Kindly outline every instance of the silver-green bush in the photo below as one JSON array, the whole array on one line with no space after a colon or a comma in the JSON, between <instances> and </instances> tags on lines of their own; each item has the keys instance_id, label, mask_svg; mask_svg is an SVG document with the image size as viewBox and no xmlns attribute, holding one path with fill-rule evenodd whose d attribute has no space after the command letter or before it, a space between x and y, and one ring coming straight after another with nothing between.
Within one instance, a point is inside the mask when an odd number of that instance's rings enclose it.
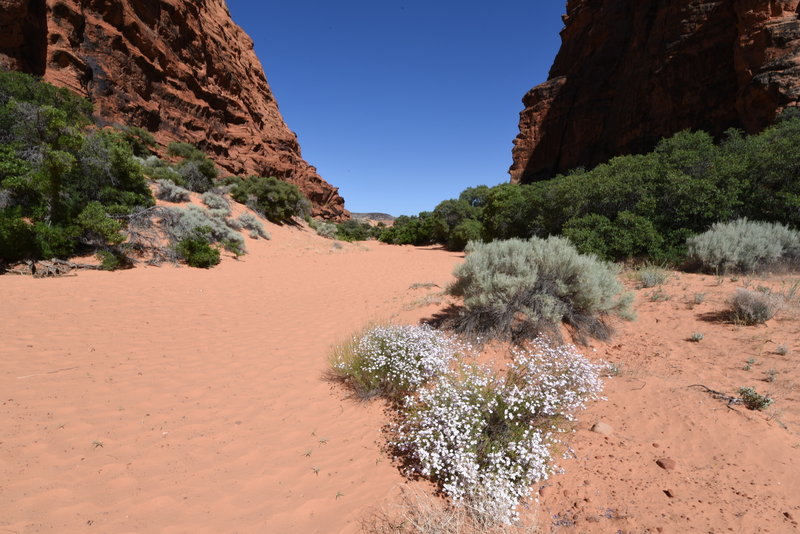
<instances>
[{"instance_id":1,"label":"silver-green bush","mask_svg":"<svg viewBox=\"0 0 800 534\"><path fill-rule=\"evenodd\" d=\"M733 272L759 272L775 268L782 268L800 260L800 233L781 224L740 219L729 223L716 223L705 233L689 238L687 242L689 256L704 270L721 274Z\"/></svg>"},{"instance_id":2,"label":"silver-green bush","mask_svg":"<svg viewBox=\"0 0 800 534\"><path fill-rule=\"evenodd\" d=\"M259 237L269 240L271 237L269 233L265 230L263 225L257 217L250 213L245 212L239 216L238 221L244 229L250 230L250 237L256 239Z\"/></svg>"},{"instance_id":3,"label":"silver-green bush","mask_svg":"<svg viewBox=\"0 0 800 534\"><path fill-rule=\"evenodd\" d=\"M555 330L556 325L563 322L573 326L580 332L600 338L608 337L610 330L603 318L611 313L630 318L630 294L624 294L614 265L600 260L593 255L581 255L566 238L550 237L546 239L533 238L526 240L515 239L485 243L472 242L467 247L466 261L455 269L456 282L448 291L453 295L463 297L463 311L453 324L456 329L467 334L516 339L531 338L544 330Z\"/></svg>"},{"instance_id":4,"label":"silver-green bush","mask_svg":"<svg viewBox=\"0 0 800 534\"><path fill-rule=\"evenodd\" d=\"M223 196L212 192L204 192L201 198L203 202L207 207L216 212L223 213L227 216L231 214L230 203Z\"/></svg>"},{"instance_id":5,"label":"silver-green bush","mask_svg":"<svg viewBox=\"0 0 800 534\"><path fill-rule=\"evenodd\" d=\"M170 208L162 215L162 226L173 242L179 242L187 238L195 236L200 232L206 233L211 241L233 245L225 248L237 248L241 253L245 251L244 239L242 235L228 226L223 218L212 216L210 212L198 206L191 205L186 208Z\"/></svg>"},{"instance_id":6,"label":"silver-green bush","mask_svg":"<svg viewBox=\"0 0 800 534\"><path fill-rule=\"evenodd\" d=\"M336 235L337 231L337 225L333 223L322 221L324 222L318 222L316 229L317 234L325 238L334 239Z\"/></svg>"},{"instance_id":7,"label":"silver-green bush","mask_svg":"<svg viewBox=\"0 0 800 534\"><path fill-rule=\"evenodd\" d=\"M161 179L156 181L158 188L156 195L158 199L176 203L182 202L186 202L190 200L190 191L177 185L170 180L165 179Z\"/></svg>"}]
</instances>

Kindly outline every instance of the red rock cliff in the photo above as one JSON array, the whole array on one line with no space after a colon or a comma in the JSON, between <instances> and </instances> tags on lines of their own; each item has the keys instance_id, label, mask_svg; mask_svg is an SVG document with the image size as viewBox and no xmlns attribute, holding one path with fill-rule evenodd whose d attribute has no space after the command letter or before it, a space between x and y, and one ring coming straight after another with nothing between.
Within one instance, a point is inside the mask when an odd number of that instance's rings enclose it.
<instances>
[{"instance_id":1,"label":"red rock cliff","mask_svg":"<svg viewBox=\"0 0 800 534\"><path fill-rule=\"evenodd\" d=\"M734 126L753 133L769 125L784 107L800 105L800 0L568 0L561 47L547 81L528 92L523 99L525 109L520 115L520 131L513 150L511 181L525 183L579 166L591 167L616 155L649 151L659 139L684 129L702 129L717 135Z\"/></svg>"},{"instance_id":2,"label":"red rock cliff","mask_svg":"<svg viewBox=\"0 0 800 534\"><path fill-rule=\"evenodd\" d=\"M0 66L43 76L46 81L73 89L93 100L98 115L107 122L139 125L153 132L160 144L183 140L197 144L229 173L273 175L298 185L313 202L315 214L336 220L349 216L336 189L325 182L303 158L295 134L285 125L254 49L252 40L232 21L225 0L0 0Z\"/></svg>"}]
</instances>

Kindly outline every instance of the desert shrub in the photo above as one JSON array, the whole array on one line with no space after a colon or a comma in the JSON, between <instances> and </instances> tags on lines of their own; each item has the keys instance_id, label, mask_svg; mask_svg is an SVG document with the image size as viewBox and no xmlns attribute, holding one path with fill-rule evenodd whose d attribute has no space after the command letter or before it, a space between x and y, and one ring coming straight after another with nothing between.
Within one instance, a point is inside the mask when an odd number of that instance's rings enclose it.
<instances>
[{"instance_id":1,"label":"desert shrub","mask_svg":"<svg viewBox=\"0 0 800 534\"><path fill-rule=\"evenodd\" d=\"M730 301L730 311L731 319L735 322L747 325L754 325L763 323L772 318L778 310L780 303L780 298L772 294L738 288Z\"/></svg>"},{"instance_id":2,"label":"desert shrub","mask_svg":"<svg viewBox=\"0 0 800 534\"><path fill-rule=\"evenodd\" d=\"M740 396L745 407L751 410L763 410L772 404L775 400L767 396L759 394L753 387L742 387L738 389L738 393Z\"/></svg>"},{"instance_id":3,"label":"desert shrub","mask_svg":"<svg viewBox=\"0 0 800 534\"><path fill-rule=\"evenodd\" d=\"M226 218L225 220L225 224L232 229L238 231L240 231L243 227L242 223L237 219L233 218Z\"/></svg>"},{"instance_id":4,"label":"desert shrub","mask_svg":"<svg viewBox=\"0 0 800 534\"><path fill-rule=\"evenodd\" d=\"M223 218L213 217L206 209L191 205L186 208L167 208L162 219L162 226L173 242L180 242L185 239L196 237L201 228L204 238L211 243L229 244L225 247L229 249L235 242L236 250L245 251L244 239L240 233L230 228L225 222Z\"/></svg>"},{"instance_id":5,"label":"desert shrub","mask_svg":"<svg viewBox=\"0 0 800 534\"><path fill-rule=\"evenodd\" d=\"M209 208L219 213L224 213L226 217L231 214L230 203L221 195L210 192L204 192L201 198L204 204Z\"/></svg>"},{"instance_id":6,"label":"desert shrub","mask_svg":"<svg viewBox=\"0 0 800 534\"><path fill-rule=\"evenodd\" d=\"M653 264L647 263L638 268L635 273L635 277L639 284L643 288L652 288L661 285L666 281L668 274L664 268Z\"/></svg>"},{"instance_id":7,"label":"desert shrub","mask_svg":"<svg viewBox=\"0 0 800 534\"><path fill-rule=\"evenodd\" d=\"M295 217L304 218L311 215L311 203L295 185L279 180L274 177L260 177L252 176L245 179L234 177L227 179L232 188L230 193L233 199L246 205L272 222L277 224L290 223Z\"/></svg>"},{"instance_id":8,"label":"desert shrub","mask_svg":"<svg viewBox=\"0 0 800 534\"><path fill-rule=\"evenodd\" d=\"M269 233L265 230L263 225L257 217L249 213L244 213L239 216L238 220L243 228L251 231L250 237L255 238L260 237L264 239L270 239Z\"/></svg>"},{"instance_id":9,"label":"desert shrub","mask_svg":"<svg viewBox=\"0 0 800 534\"><path fill-rule=\"evenodd\" d=\"M194 235L183 238L177 243L175 248L177 253L185 260L188 265L199 268L209 268L220 263L220 254L218 250L212 247L207 237L204 236L202 231L198 231Z\"/></svg>"},{"instance_id":10,"label":"desert shrub","mask_svg":"<svg viewBox=\"0 0 800 534\"><path fill-rule=\"evenodd\" d=\"M190 199L190 191L177 185L169 179L160 179L156 181L158 187L156 195L158 199L175 203L188 202Z\"/></svg>"},{"instance_id":11,"label":"desert shrub","mask_svg":"<svg viewBox=\"0 0 800 534\"><path fill-rule=\"evenodd\" d=\"M316 233L321 236L325 238L332 239L336 238L337 230L337 224L323 221L316 223Z\"/></svg>"},{"instance_id":12,"label":"desert shrub","mask_svg":"<svg viewBox=\"0 0 800 534\"><path fill-rule=\"evenodd\" d=\"M783 267L800 260L800 232L793 230L782 224L740 219L729 223L716 223L705 233L689 238L687 242L690 258L696 262L705 270L721 274L733 272L759 272L778 267Z\"/></svg>"},{"instance_id":13,"label":"desert shrub","mask_svg":"<svg viewBox=\"0 0 800 534\"><path fill-rule=\"evenodd\" d=\"M203 193L212 188L218 175L217 169L213 161L208 158L202 151L195 146L188 143L172 142L168 147L168 154L173 157L180 158L180 161L174 165L175 170L180 174L182 183L186 187L192 191Z\"/></svg>"},{"instance_id":14,"label":"desert shrub","mask_svg":"<svg viewBox=\"0 0 800 534\"><path fill-rule=\"evenodd\" d=\"M499 376L486 367L464 365L457 371L439 375L433 379L430 387L420 389L417 395L405 397L400 423L394 429L395 435L391 443L410 473L428 478L438 484L442 492L459 504L466 504L475 514L489 522L512 523L517 517L516 506L528 495L532 482L546 478L550 470L551 451L556 442L554 421L559 418L571 418L573 412L598 394L603 386L599 378L602 367L590 363L571 346L549 348L541 341L536 349L516 352L505 377Z\"/></svg>"},{"instance_id":15,"label":"desert shrub","mask_svg":"<svg viewBox=\"0 0 800 534\"><path fill-rule=\"evenodd\" d=\"M630 295L621 295L623 289L616 276L617 272L615 267L592 256L579 254L567 239L556 237L546 239L532 238L526 241L515 239L485 243L469 243L465 262L455 269L456 281L448 292L464 299L462 315L456 320L456 328L466 333L516 339L535 336L543 330L554 330L557 324L564 322L583 332L602 338L610 334L604 319L607 314L614 313L625 316L629 313Z\"/></svg>"},{"instance_id":16,"label":"desert shrub","mask_svg":"<svg viewBox=\"0 0 800 534\"><path fill-rule=\"evenodd\" d=\"M331 358L331 368L334 376L346 384L361 398L380 396L398 402L404 396L412 393L432 378L447 371L449 364L454 360L454 353L465 350L453 338L426 326L379 326L370 329L337 348Z\"/></svg>"}]
</instances>

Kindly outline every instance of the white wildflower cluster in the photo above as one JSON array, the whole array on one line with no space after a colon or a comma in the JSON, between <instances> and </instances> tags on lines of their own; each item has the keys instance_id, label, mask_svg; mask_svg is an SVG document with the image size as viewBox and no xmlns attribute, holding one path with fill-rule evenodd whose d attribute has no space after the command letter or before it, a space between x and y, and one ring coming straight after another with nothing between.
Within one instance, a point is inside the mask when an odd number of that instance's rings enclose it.
<instances>
[{"instance_id":1,"label":"white wildflower cluster","mask_svg":"<svg viewBox=\"0 0 800 534\"><path fill-rule=\"evenodd\" d=\"M517 518L516 506L527 496L532 483L547 477L555 438L554 418L568 416L590 398L596 397L602 386L599 376L600 366L591 364L571 346L548 348L542 344L538 351L516 351L507 376L501 377L484 367L469 366L438 376L428 388L421 389L417 395L406 397L401 422L395 429L395 438L391 444L406 461L410 471L439 483L441 490L457 502L468 505L479 516L512 524Z\"/></svg>"},{"instance_id":2,"label":"white wildflower cluster","mask_svg":"<svg viewBox=\"0 0 800 534\"><path fill-rule=\"evenodd\" d=\"M414 326L380 326L372 328L356 340L352 348L352 357L342 359L334 363L334 368L342 374L353 378L364 394L379 394L396 399L413 392L430 379L447 371L456 353L467 349L454 339L426 325Z\"/></svg>"},{"instance_id":3,"label":"white wildflower cluster","mask_svg":"<svg viewBox=\"0 0 800 534\"><path fill-rule=\"evenodd\" d=\"M539 417L564 417L571 420L575 411L585 407L585 402L596 399L603 386L600 376L603 372L603 366L590 362L572 345L551 346L545 338L539 337L534 342L535 350L513 350L513 360L509 367L507 386L510 392L509 400L515 402L530 402L535 399L541 403L532 410Z\"/></svg>"}]
</instances>

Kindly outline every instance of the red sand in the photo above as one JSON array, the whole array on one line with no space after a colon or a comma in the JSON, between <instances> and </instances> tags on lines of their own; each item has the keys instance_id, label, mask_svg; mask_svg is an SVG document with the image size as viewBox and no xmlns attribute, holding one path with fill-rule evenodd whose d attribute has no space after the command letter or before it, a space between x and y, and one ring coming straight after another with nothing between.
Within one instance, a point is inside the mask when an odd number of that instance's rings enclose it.
<instances>
[{"instance_id":1,"label":"red sand","mask_svg":"<svg viewBox=\"0 0 800 534\"><path fill-rule=\"evenodd\" d=\"M228 257L214 270L151 266L113 273L83 271L77 277L37 280L26 277L1 276L0 410L0 532L192 532L359 532L361 519L371 508L391 503L404 479L381 449L381 426L387 421L379 402L358 404L322 378L331 346L375 321L415 322L443 307L422 302L438 289L410 289L411 284L432 282L444 288L461 255L430 248L396 247L376 243L335 245L305 229L269 226L273 241L247 241L249 254L238 260ZM637 321L619 323L617 335L591 355L619 364L622 374L607 381L607 402L593 403L570 440L574 458L560 462L566 472L543 483L539 517L543 532L797 532L800 515L800 324L795 310L786 310L766 326L740 327L708 319L742 281L718 283L714 277L674 274L663 289L672 299L651 303L649 290L637 290ZM725 405L691 383L732 394L741 385L772 393L777 402L764 413ZM600 419L614 427L610 437L587 430ZM668 472L655 463L659 458L674 458L676 467ZM773 383L758 381L771 367L780 372ZM699 344L685 341L696 330L706 335ZM702 304L691 307L694 292L707 294ZM792 349L786 356L774 353L780 343ZM742 369L748 357L757 359L748 372Z\"/></svg>"}]
</instances>

